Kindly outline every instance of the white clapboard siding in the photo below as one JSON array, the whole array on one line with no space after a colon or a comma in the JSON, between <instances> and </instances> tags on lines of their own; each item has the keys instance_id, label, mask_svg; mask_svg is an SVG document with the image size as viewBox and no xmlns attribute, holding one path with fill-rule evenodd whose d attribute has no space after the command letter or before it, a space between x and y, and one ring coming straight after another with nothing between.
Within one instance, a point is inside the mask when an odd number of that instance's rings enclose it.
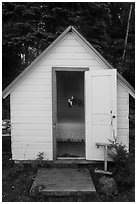
<instances>
[{"instance_id":1,"label":"white clapboard siding","mask_svg":"<svg viewBox=\"0 0 137 204\"><path fill-rule=\"evenodd\" d=\"M35 78L34 80L33 78L30 80L24 81L24 85L22 86L35 86L33 87L38 86L50 86L51 84L51 79L44 79L40 78L42 79L36 78L38 79Z\"/></svg>"},{"instance_id":2,"label":"white clapboard siding","mask_svg":"<svg viewBox=\"0 0 137 204\"><path fill-rule=\"evenodd\" d=\"M16 117L20 116L23 117L21 116L26 117L32 117L30 116L34 117L41 116L41 117L45 117L46 114L46 117L52 117L52 112L48 110L49 111L41 111L43 110L39 111L34 111L36 110L31 111L25 110L15 111L13 110L11 115Z\"/></svg>"},{"instance_id":3,"label":"white clapboard siding","mask_svg":"<svg viewBox=\"0 0 137 204\"><path fill-rule=\"evenodd\" d=\"M42 66L47 65L55 67L56 66L77 66L77 67L81 66L79 67L84 66L98 66L99 64L96 60L88 59L89 60L85 59L86 60L82 59L76 59L78 60L73 59L69 60L71 59L63 59L65 60L61 59L63 60L57 59L53 59L51 60L49 59L45 60L47 61L43 60L40 65ZM103 66L102 67L103 69Z\"/></svg>"},{"instance_id":4,"label":"white clapboard siding","mask_svg":"<svg viewBox=\"0 0 137 204\"><path fill-rule=\"evenodd\" d=\"M13 125L12 123L12 128L18 130L22 130L20 129L25 130L23 129L27 130L30 129L37 130L41 129L45 130L49 129L49 125L51 124L46 124L42 125L44 124L40 124L36 125L36 123L34 127L34 124L22 124L14 123Z\"/></svg>"},{"instance_id":5,"label":"white clapboard siding","mask_svg":"<svg viewBox=\"0 0 137 204\"><path fill-rule=\"evenodd\" d=\"M38 91L41 92L45 92L46 95L46 91L47 93L50 89L51 91L51 85L50 84L44 85L39 85L41 84L37 85L33 84L32 85L28 85L24 84L25 82L15 90L17 91L15 92L19 91L24 92L28 92L32 91L33 92L37 91L38 93Z\"/></svg>"},{"instance_id":6,"label":"white clapboard siding","mask_svg":"<svg viewBox=\"0 0 137 204\"><path fill-rule=\"evenodd\" d=\"M125 90L123 86L119 84L117 86L118 92L125 92ZM127 93L127 92L126 91L126 93Z\"/></svg>"},{"instance_id":7,"label":"white clapboard siding","mask_svg":"<svg viewBox=\"0 0 137 204\"><path fill-rule=\"evenodd\" d=\"M96 59L94 58L90 55L88 54L90 53L54 53L54 52L50 54L48 58L49 59L60 60L64 60L68 59L73 60L78 60L80 59L83 60L81 59L85 60L94 59L92 60Z\"/></svg>"},{"instance_id":8,"label":"white clapboard siding","mask_svg":"<svg viewBox=\"0 0 137 204\"><path fill-rule=\"evenodd\" d=\"M23 110L30 111L35 111L33 110L38 111L52 111L51 105L47 105L43 104L44 105L31 104L33 105L29 104L23 104L25 105L21 104L12 104L11 110L12 109L14 111L20 111L22 107ZM35 101L35 98L34 99Z\"/></svg>"},{"instance_id":9,"label":"white clapboard siding","mask_svg":"<svg viewBox=\"0 0 137 204\"><path fill-rule=\"evenodd\" d=\"M122 122L124 123L118 123L117 127L118 125L118 129L129 129L129 125L130 124L126 123Z\"/></svg>"},{"instance_id":10,"label":"white clapboard siding","mask_svg":"<svg viewBox=\"0 0 137 204\"><path fill-rule=\"evenodd\" d=\"M128 92L124 91L126 92L122 92L118 91L118 98L128 98Z\"/></svg>"},{"instance_id":11,"label":"white clapboard siding","mask_svg":"<svg viewBox=\"0 0 137 204\"><path fill-rule=\"evenodd\" d=\"M52 67L89 67L90 70L104 69L104 65L102 65L100 61L96 59L94 55L89 55L88 51L78 39L72 34L67 34L62 40L55 45L48 55L42 58L38 63L33 71L25 78L23 82L17 87L12 91L10 100L11 110L11 120L12 126L11 130L12 140L12 158L15 160L27 160L36 159L39 152L44 152L44 159L52 160L53 158L52 117ZM118 140L125 141L129 141L123 138L128 138L129 132L129 127L127 123L128 113L129 109L128 104L128 94L119 83L118 86L118 92L117 94L118 100L117 104L118 108ZM27 151L25 144L28 144ZM125 124L127 124L127 128L125 128ZM102 156L103 159L103 153Z\"/></svg>"},{"instance_id":12,"label":"white clapboard siding","mask_svg":"<svg viewBox=\"0 0 137 204\"><path fill-rule=\"evenodd\" d=\"M11 105L16 103L17 104L23 104L21 105L27 104L25 105L29 104L38 105L36 104L42 105L46 105L44 104L49 105L53 104L52 103L52 99L50 98L45 98L47 99L43 98L12 98L11 101Z\"/></svg>"},{"instance_id":13,"label":"white clapboard siding","mask_svg":"<svg viewBox=\"0 0 137 204\"><path fill-rule=\"evenodd\" d=\"M23 117L14 117L16 116L12 117L12 123L16 123L25 124L23 123L27 124L25 123L29 124L27 123L34 124L40 124L38 123L43 124L51 124L52 123L52 119L49 117L45 118L47 117L33 117L31 116L26 118L25 116Z\"/></svg>"},{"instance_id":14,"label":"white clapboard siding","mask_svg":"<svg viewBox=\"0 0 137 204\"><path fill-rule=\"evenodd\" d=\"M21 149L16 148L16 154L23 154L25 157L25 153L26 155L29 154L33 154L31 155L35 154L38 155L38 153L43 152L45 151L45 147L41 148L43 147L40 146L36 148L30 148L29 145L23 148L19 148ZM48 146L47 144L46 148L50 151L52 145L50 145Z\"/></svg>"},{"instance_id":15,"label":"white clapboard siding","mask_svg":"<svg viewBox=\"0 0 137 204\"><path fill-rule=\"evenodd\" d=\"M52 130L50 129L43 130L42 128L42 130L38 130L37 128L37 130L33 129L34 130L29 130L25 129L20 131L20 129L13 129L12 132L13 137L14 135L13 140L16 141L16 139L14 137L16 136L18 140L20 137L20 141L22 138L26 138L27 140L27 137L29 141L30 139L28 138L34 137L38 139L39 141L39 138L43 138L43 140L47 140ZM53 139L51 138L49 138L49 139Z\"/></svg>"},{"instance_id":16,"label":"white clapboard siding","mask_svg":"<svg viewBox=\"0 0 137 204\"><path fill-rule=\"evenodd\" d=\"M44 159L53 160L52 137L52 98L51 67L44 66L46 67L42 67L42 72L36 69L29 75L27 79L22 83L12 92L11 97L11 120L12 126L11 130L12 138L12 156L14 160L27 160L36 159L39 152L44 152ZM26 146L24 144L28 145L26 152Z\"/></svg>"},{"instance_id":17,"label":"white clapboard siding","mask_svg":"<svg viewBox=\"0 0 137 204\"><path fill-rule=\"evenodd\" d=\"M43 95L43 92L38 91L32 92L31 91L27 92L23 91L24 92L16 91L15 90L14 95L18 95L18 98L31 98L29 99L33 98L37 99L35 98L43 98L44 99L53 97L52 96L52 95L51 91L47 92ZM17 96L13 96L13 98L15 97Z\"/></svg>"},{"instance_id":18,"label":"white clapboard siding","mask_svg":"<svg viewBox=\"0 0 137 204\"><path fill-rule=\"evenodd\" d=\"M117 103L117 104L122 105L128 105L129 103L128 99L129 101L128 97L124 98L118 98Z\"/></svg>"},{"instance_id":19,"label":"white clapboard siding","mask_svg":"<svg viewBox=\"0 0 137 204\"><path fill-rule=\"evenodd\" d=\"M125 147L129 147L128 142L129 144L129 137L127 136L128 137L125 136L121 137L123 136L117 138L117 142L121 144L127 146Z\"/></svg>"},{"instance_id":20,"label":"white clapboard siding","mask_svg":"<svg viewBox=\"0 0 137 204\"><path fill-rule=\"evenodd\" d=\"M127 146L128 149L129 145L129 95L128 93L123 87L120 83L118 83L117 90L117 102L118 114L117 112L118 116L117 121L118 125L117 138L117 142L122 143L122 144Z\"/></svg>"},{"instance_id":21,"label":"white clapboard siding","mask_svg":"<svg viewBox=\"0 0 137 204\"><path fill-rule=\"evenodd\" d=\"M58 47L51 52L54 53L87 53L87 52L83 47L79 46L77 46L73 47L73 50L71 46L69 47L60 46Z\"/></svg>"},{"instance_id":22,"label":"white clapboard siding","mask_svg":"<svg viewBox=\"0 0 137 204\"><path fill-rule=\"evenodd\" d=\"M15 145L17 149L23 149L28 148L33 149L37 149L38 146L43 149L43 147L44 149L47 144L48 144L48 147L46 148L50 148L52 144L51 142L47 141L42 142L38 142L36 143L35 141L31 141L31 143L28 143L24 141L25 142L14 142L14 143L13 147Z\"/></svg>"},{"instance_id":23,"label":"white clapboard siding","mask_svg":"<svg viewBox=\"0 0 137 204\"><path fill-rule=\"evenodd\" d=\"M94 67L95 65L97 70L98 69L103 69L103 65L97 61L95 60L85 60L84 59L85 63L84 65L79 63L80 58L79 60L73 60L72 61L71 65L72 64L71 66L69 61L71 61L71 60L67 61L69 60L58 60L60 62L56 62L60 64L56 65L58 64L54 64L54 60L52 64L52 60L48 60L48 57L45 64L45 60L44 59L41 61L39 67L38 65L38 69L40 69L39 73L36 68L35 73L35 74L38 73L42 75L44 75L48 72L46 70L47 68L50 69L51 75L52 73L52 67L57 67L64 68L64 61L66 62L65 68L67 69L67 67L72 68L72 69L75 68L80 68L87 67L87 62L89 62L90 66L88 66L90 71L90 69L92 70L96 69ZM51 63L50 64L50 65L47 64ZM73 63L74 61L74 65ZM52 76L51 77L52 79Z\"/></svg>"},{"instance_id":24,"label":"white clapboard siding","mask_svg":"<svg viewBox=\"0 0 137 204\"><path fill-rule=\"evenodd\" d=\"M25 134L23 137L20 136L15 137L13 141L16 142L24 142L30 144L34 142L37 144L38 147L38 144L41 140L41 142L45 142L47 146L48 145L50 144L48 143L52 143L52 139L47 138L49 137L42 136L40 137L38 133L37 136L35 136L31 135L33 136L28 135L27 138ZM22 139L23 138L23 141Z\"/></svg>"},{"instance_id":25,"label":"white clapboard siding","mask_svg":"<svg viewBox=\"0 0 137 204\"><path fill-rule=\"evenodd\" d=\"M37 156L41 151L41 153L45 151L45 147L42 148L41 146L36 148L31 148L28 146L27 148L27 146L21 149L17 149L16 147L16 154L23 154L23 156L25 156L29 154L33 154L31 155L35 154ZM50 145L46 147L48 151L51 151L51 146L53 145Z\"/></svg>"},{"instance_id":26,"label":"white clapboard siding","mask_svg":"<svg viewBox=\"0 0 137 204\"><path fill-rule=\"evenodd\" d=\"M49 66L40 66L38 67L39 71L36 70L38 69L34 70L35 71L30 74L32 75L29 75L27 79L38 79L36 80L41 79L39 80L44 79L46 79L51 80L52 76L51 67Z\"/></svg>"},{"instance_id":27,"label":"white clapboard siding","mask_svg":"<svg viewBox=\"0 0 137 204\"><path fill-rule=\"evenodd\" d=\"M118 120L118 123L127 123L128 125L129 121L128 117L120 116L119 116L117 120Z\"/></svg>"},{"instance_id":28,"label":"white clapboard siding","mask_svg":"<svg viewBox=\"0 0 137 204\"><path fill-rule=\"evenodd\" d=\"M60 46L67 47L81 47L80 43L76 40L74 39L70 39L68 34L65 39L61 42L60 41Z\"/></svg>"},{"instance_id":29,"label":"white clapboard siding","mask_svg":"<svg viewBox=\"0 0 137 204\"><path fill-rule=\"evenodd\" d=\"M52 145L52 140L49 140L48 136L47 138L41 137L40 138L38 134L37 137L32 137L34 136L29 137L25 137L25 136L21 138L22 137L15 137L14 141L13 139L13 145L15 141L16 142L21 142L19 143L25 142L29 144L33 143L31 142L34 141L37 145L38 148L39 146L39 141L44 142L46 143L45 147L49 146L49 141ZM15 146L13 146L16 148L19 148Z\"/></svg>"},{"instance_id":30,"label":"white clapboard siding","mask_svg":"<svg viewBox=\"0 0 137 204\"><path fill-rule=\"evenodd\" d=\"M62 67L66 66L77 67L87 66L92 69L103 69L102 65L92 56L90 56L85 48L75 39L73 35L68 35L65 39L60 42L58 46L55 47L47 57L42 59L37 68L30 74L28 76L13 92L11 96L11 114L12 126L13 144L16 143L13 146L13 158L18 159L25 159L20 155L24 153L16 152L17 146L17 141L21 143L25 141L29 142L34 141L37 145L36 152L32 153L31 158L28 153L25 158L32 159L34 154L36 155L37 150L39 147L39 141L46 141L49 145L48 141L52 142L52 67L56 66ZM51 145L50 149L50 153L48 147L47 149L45 145L44 153L48 155L47 159L51 159L53 156L53 150Z\"/></svg>"},{"instance_id":31,"label":"white clapboard siding","mask_svg":"<svg viewBox=\"0 0 137 204\"><path fill-rule=\"evenodd\" d=\"M129 106L129 104L118 104L118 110L127 110Z\"/></svg>"},{"instance_id":32,"label":"white clapboard siding","mask_svg":"<svg viewBox=\"0 0 137 204\"><path fill-rule=\"evenodd\" d=\"M19 133L16 137L15 134L20 131L18 130L14 130L14 136L13 141L16 142L24 142L22 141L26 142L24 141L30 142L34 141L34 142L38 141L37 142L41 141L41 142L45 141L49 142L47 141L52 141L52 139L51 138L47 138L50 136L46 136L50 134L51 130L42 131L38 131L40 132L34 130L32 131L28 130L30 131L26 131L22 130L22 133Z\"/></svg>"},{"instance_id":33,"label":"white clapboard siding","mask_svg":"<svg viewBox=\"0 0 137 204\"><path fill-rule=\"evenodd\" d=\"M58 46L55 47L52 51L47 57L46 59L42 58L44 59L39 63L40 68L42 66L64 66L90 66L93 70L95 65L96 69L103 69L103 67L100 63L100 62L95 59L94 55L90 55L80 42L77 41L73 34L70 35L67 35L65 39L60 42ZM71 52L71 49L72 51L74 47L75 51L76 52ZM64 47L64 50L68 49L67 52L64 52L63 49ZM70 51L70 52L68 51L69 49Z\"/></svg>"},{"instance_id":34,"label":"white clapboard siding","mask_svg":"<svg viewBox=\"0 0 137 204\"><path fill-rule=\"evenodd\" d=\"M118 113L118 117L124 117L124 116L128 118L129 111L127 110L119 110Z\"/></svg>"},{"instance_id":35,"label":"white clapboard siding","mask_svg":"<svg viewBox=\"0 0 137 204\"><path fill-rule=\"evenodd\" d=\"M129 135L129 131L126 130L128 129L120 129L119 127L118 132L118 137L128 137Z\"/></svg>"}]
</instances>

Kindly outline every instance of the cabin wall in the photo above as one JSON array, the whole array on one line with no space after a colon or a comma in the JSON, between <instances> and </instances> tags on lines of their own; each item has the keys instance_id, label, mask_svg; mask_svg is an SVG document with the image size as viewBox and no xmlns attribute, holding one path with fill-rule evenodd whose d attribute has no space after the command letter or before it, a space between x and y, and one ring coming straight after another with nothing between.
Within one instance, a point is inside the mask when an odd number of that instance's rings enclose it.
<instances>
[{"instance_id":1,"label":"cabin wall","mask_svg":"<svg viewBox=\"0 0 137 204\"><path fill-rule=\"evenodd\" d=\"M103 67L101 63L97 62L95 57L90 55L88 51L83 46L74 36L75 35L69 33L54 47L48 55L41 60L39 64L37 64L32 73L28 75L24 81L16 88L14 90L11 94L11 122L12 128L11 132L12 138L12 156L14 160L23 160L36 159L39 152L44 152L44 159L53 160L53 150L52 127L52 67L88 67L91 69L102 69Z\"/></svg>"},{"instance_id":2,"label":"cabin wall","mask_svg":"<svg viewBox=\"0 0 137 204\"><path fill-rule=\"evenodd\" d=\"M124 146L125 144L128 150L129 147L129 93L124 89L122 85L118 82L117 89L117 113L118 117L117 124L117 142L122 143Z\"/></svg>"},{"instance_id":3,"label":"cabin wall","mask_svg":"<svg viewBox=\"0 0 137 204\"><path fill-rule=\"evenodd\" d=\"M65 66L72 67L91 67L94 69L100 69L101 65L96 61L95 57L90 56L88 50L84 49L81 43L75 38L73 34L68 34L55 46L47 56L43 58L39 64L37 64L32 73L28 75L24 81L16 88L14 90L11 94L11 123L12 127L11 131L12 143L12 156L14 160L23 160L36 159L39 152L44 152L44 159L53 160L53 150L52 127L52 67L57 66L61 67Z\"/></svg>"},{"instance_id":4,"label":"cabin wall","mask_svg":"<svg viewBox=\"0 0 137 204\"><path fill-rule=\"evenodd\" d=\"M74 34L69 33L58 43L55 46L46 57L43 57L40 62L36 65L31 73L27 75L23 82L21 82L19 86L12 91L11 96L11 120L12 152L12 156L14 160L27 160L36 159L38 154L43 151L44 155L44 159L52 160L53 158L52 118L52 67L89 67L89 71L105 68L101 62L96 59L95 55L89 54L88 49L84 48L83 44L74 37ZM128 141L128 125L127 118L129 109L127 104L128 100L128 93L124 91L118 83L118 140L124 142ZM127 125L125 129L125 124Z\"/></svg>"},{"instance_id":5,"label":"cabin wall","mask_svg":"<svg viewBox=\"0 0 137 204\"><path fill-rule=\"evenodd\" d=\"M12 128L11 132L12 136L12 155L13 159L17 160L21 160L36 159L38 154L41 152L44 152L44 158L51 160L52 158L52 100L51 76L51 73L47 70L45 73L37 72L32 73L21 85L12 92L11 97L11 118Z\"/></svg>"}]
</instances>

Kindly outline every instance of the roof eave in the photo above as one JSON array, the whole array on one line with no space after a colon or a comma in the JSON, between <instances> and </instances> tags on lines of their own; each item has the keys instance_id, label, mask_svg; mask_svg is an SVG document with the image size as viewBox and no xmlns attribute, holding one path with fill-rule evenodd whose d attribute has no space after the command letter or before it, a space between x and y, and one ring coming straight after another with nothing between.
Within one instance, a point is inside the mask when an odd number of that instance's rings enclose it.
<instances>
[{"instance_id":1,"label":"roof eave","mask_svg":"<svg viewBox=\"0 0 137 204\"><path fill-rule=\"evenodd\" d=\"M108 68L113 69L115 68L100 54L87 40L72 26L72 31L82 39L91 50L93 50L93 51L97 56ZM132 97L135 98L135 90L128 82L121 74L117 72L117 76L119 81L124 85L129 94L131 94Z\"/></svg>"},{"instance_id":2,"label":"roof eave","mask_svg":"<svg viewBox=\"0 0 137 204\"><path fill-rule=\"evenodd\" d=\"M124 85L125 85L127 90L132 97L135 98L135 90L127 81L122 75L117 72L118 80Z\"/></svg>"}]
</instances>

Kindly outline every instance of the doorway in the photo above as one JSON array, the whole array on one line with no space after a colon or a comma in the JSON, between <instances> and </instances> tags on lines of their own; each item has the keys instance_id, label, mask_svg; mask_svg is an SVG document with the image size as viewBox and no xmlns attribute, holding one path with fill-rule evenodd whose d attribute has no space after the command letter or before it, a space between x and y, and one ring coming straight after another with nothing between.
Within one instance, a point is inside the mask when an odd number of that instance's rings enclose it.
<instances>
[{"instance_id":1,"label":"doorway","mask_svg":"<svg viewBox=\"0 0 137 204\"><path fill-rule=\"evenodd\" d=\"M84 97L84 71L57 71L55 72L56 76L56 128L55 132L56 142L56 158L68 158L66 159L75 158L85 158L85 118Z\"/></svg>"}]
</instances>

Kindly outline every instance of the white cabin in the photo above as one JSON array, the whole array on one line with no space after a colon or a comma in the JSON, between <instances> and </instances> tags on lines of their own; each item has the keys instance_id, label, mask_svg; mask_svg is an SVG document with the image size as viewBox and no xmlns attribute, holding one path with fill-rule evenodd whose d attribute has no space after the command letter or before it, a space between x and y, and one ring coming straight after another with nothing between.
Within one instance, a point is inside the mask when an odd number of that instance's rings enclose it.
<instances>
[{"instance_id":1,"label":"white cabin","mask_svg":"<svg viewBox=\"0 0 137 204\"><path fill-rule=\"evenodd\" d=\"M129 93L134 97L134 90L131 86L93 47L74 27L69 26L50 46L27 67L3 92L3 98L5 98L10 94L11 129L12 160L35 160L40 152L44 154L44 160L51 160L75 158L89 160L104 160L103 148L97 148L96 143L110 143L109 139L114 140L129 147Z\"/></svg>"}]
</instances>

